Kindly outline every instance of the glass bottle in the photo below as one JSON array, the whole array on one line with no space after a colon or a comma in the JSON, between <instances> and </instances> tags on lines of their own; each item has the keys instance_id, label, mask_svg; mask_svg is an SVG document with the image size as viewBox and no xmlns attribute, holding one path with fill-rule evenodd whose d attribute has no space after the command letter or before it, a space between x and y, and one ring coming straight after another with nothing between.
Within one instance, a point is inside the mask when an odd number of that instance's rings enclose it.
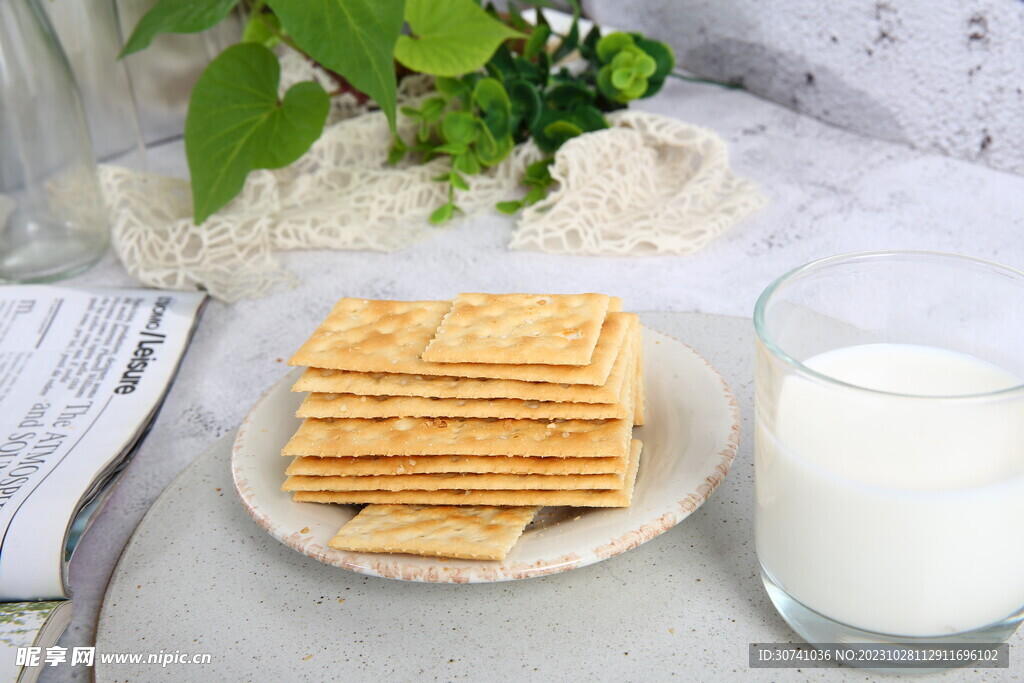
<instances>
[{"instance_id":1,"label":"glass bottle","mask_svg":"<svg viewBox=\"0 0 1024 683\"><path fill-rule=\"evenodd\" d=\"M0 283L50 281L78 273L93 265L105 252L109 242L109 226L97 177L95 159L79 94L67 60L48 19L37 0L0 0Z\"/></svg>"}]
</instances>

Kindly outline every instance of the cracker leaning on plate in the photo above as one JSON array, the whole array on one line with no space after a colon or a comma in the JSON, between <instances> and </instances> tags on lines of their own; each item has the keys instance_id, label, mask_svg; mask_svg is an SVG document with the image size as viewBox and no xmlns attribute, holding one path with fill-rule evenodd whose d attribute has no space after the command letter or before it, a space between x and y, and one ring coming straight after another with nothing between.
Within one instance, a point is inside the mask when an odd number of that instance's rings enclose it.
<instances>
[{"instance_id":1,"label":"cracker leaning on plate","mask_svg":"<svg viewBox=\"0 0 1024 683\"><path fill-rule=\"evenodd\" d=\"M621 299L600 295L474 294L460 294L455 300L406 302L341 299L288 363L307 367L292 391L310 391L296 415L305 419L281 453L292 458L283 487L299 502L367 504L329 543L334 549L363 552L399 552L470 559L502 560L540 506L625 507L631 504L642 448L631 429L644 421L640 329L636 315L621 312Z\"/></svg>"}]
</instances>

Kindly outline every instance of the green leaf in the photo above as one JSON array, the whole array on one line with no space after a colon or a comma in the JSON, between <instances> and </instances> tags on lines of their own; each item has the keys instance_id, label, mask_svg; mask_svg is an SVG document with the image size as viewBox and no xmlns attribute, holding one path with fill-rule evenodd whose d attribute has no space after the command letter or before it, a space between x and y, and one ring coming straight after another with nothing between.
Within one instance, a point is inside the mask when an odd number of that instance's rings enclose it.
<instances>
[{"instance_id":1,"label":"green leaf","mask_svg":"<svg viewBox=\"0 0 1024 683\"><path fill-rule=\"evenodd\" d=\"M623 49L635 44L633 38L628 34L620 32L615 32L601 38L596 45L596 54L602 63L608 63Z\"/></svg>"},{"instance_id":2,"label":"green leaf","mask_svg":"<svg viewBox=\"0 0 1024 683\"><path fill-rule=\"evenodd\" d=\"M480 129L478 121L472 114L462 111L452 111L445 115L440 127L442 136L446 142L469 144L475 141L479 135Z\"/></svg>"},{"instance_id":3,"label":"green leaf","mask_svg":"<svg viewBox=\"0 0 1024 683\"><path fill-rule=\"evenodd\" d=\"M269 48L273 48L281 42L280 36L281 30L280 22L274 14L259 11L252 13L247 21L242 35L241 42L259 43Z\"/></svg>"},{"instance_id":4,"label":"green leaf","mask_svg":"<svg viewBox=\"0 0 1024 683\"><path fill-rule=\"evenodd\" d=\"M483 130L485 134L478 140L474 148L476 153L477 158L481 165L486 166L493 166L506 158L514 146L511 134L501 138L496 138L492 136L486 126Z\"/></svg>"},{"instance_id":5,"label":"green leaf","mask_svg":"<svg viewBox=\"0 0 1024 683\"><path fill-rule=\"evenodd\" d=\"M576 136L581 135L584 131L579 125L573 122L565 120L557 120L544 127L544 132L548 137L555 138L561 137L563 141Z\"/></svg>"},{"instance_id":6,"label":"green leaf","mask_svg":"<svg viewBox=\"0 0 1024 683\"><path fill-rule=\"evenodd\" d=\"M500 81L492 78L486 78L477 82L473 92L473 102L483 113L483 123L496 139L508 136L511 131L510 119L511 111L511 104L508 94Z\"/></svg>"},{"instance_id":7,"label":"green leaf","mask_svg":"<svg viewBox=\"0 0 1024 683\"><path fill-rule=\"evenodd\" d=\"M368 95L382 108L394 131L397 87L393 58L396 43L402 30L405 0L267 0L286 31L300 48L323 66L345 77L352 85Z\"/></svg>"},{"instance_id":8,"label":"green leaf","mask_svg":"<svg viewBox=\"0 0 1024 683\"><path fill-rule=\"evenodd\" d=\"M533 138L538 147L546 153L551 153L558 149L567 139L583 133L607 128L607 123L598 108L588 105L577 106L567 112L547 109L543 112L537 124L532 130Z\"/></svg>"},{"instance_id":9,"label":"green leaf","mask_svg":"<svg viewBox=\"0 0 1024 683\"><path fill-rule=\"evenodd\" d=\"M529 164L525 170L522 182L526 186L549 185L552 181L552 177L550 173L550 166L555 162L553 157L546 158Z\"/></svg>"},{"instance_id":10,"label":"green leaf","mask_svg":"<svg viewBox=\"0 0 1024 683\"><path fill-rule=\"evenodd\" d=\"M522 134L521 128L532 129L541 113L542 105L541 98L535 87L526 81L521 79L507 81L506 86L511 102L511 109L510 120L514 135L517 136L517 141L522 141L526 138Z\"/></svg>"},{"instance_id":11,"label":"green leaf","mask_svg":"<svg viewBox=\"0 0 1024 683\"><path fill-rule=\"evenodd\" d=\"M541 24L534 29L526 43L523 52L523 56L528 59L533 59L545 46L552 32L549 26L545 24Z\"/></svg>"},{"instance_id":12,"label":"green leaf","mask_svg":"<svg viewBox=\"0 0 1024 683\"><path fill-rule=\"evenodd\" d=\"M456 99L461 103L464 108L469 108L472 88L462 79L439 77L435 79L435 85L438 91L452 99Z\"/></svg>"},{"instance_id":13,"label":"green leaf","mask_svg":"<svg viewBox=\"0 0 1024 683\"><path fill-rule=\"evenodd\" d=\"M480 164L475 154L472 152L452 157L452 166L454 170L470 175L475 175L480 172L481 168Z\"/></svg>"},{"instance_id":14,"label":"green leaf","mask_svg":"<svg viewBox=\"0 0 1024 683\"><path fill-rule=\"evenodd\" d=\"M568 109L577 104L593 104L595 97L592 88L578 82L567 82L556 86L549 91L545 99L550 107L558 109Z\"/></svg>"},{"instance_id":15,"label":"green leaf","mask_svg":"<svg viewBox=\"0 0 1024 683\"><path fill-rule=\"evenodd\" d=\"M522 17L522 13L516 2L508 2L508 10L510 18L510 24L515 28L522 31L528 31L532 26Z\"/></svg>"},{"instance_id":16,"label":"green leaf","mask_svg":"<svg viewBox=\"0 0 1024 683\"><path fill-rule=\"evenodd\" d=\"M449 202L437 208L430 216L429 221L433 224L438 224L443 223L451 219L454 213L455 207L453 203Z\"/></svg>"},{"instance_id":17,"label":"green leaf","mask_svg":"<svg viewBox=\"0 0 1024 683\"><path fill-rule=\"evenodd\" d=\"M493 77L505 80L518 76L518 72L509 47L503 43L497 48L486 66L488 74Z\"/></svg>"},{"instance_id":18,"label":"green leaf","mask_svg":"<svg viewBox=\"0 0 1024 683\"><path fill-rule=\"evenodd\" d=\"M439 97L433 97L426 100L423 104L421 111L423 119L432 122L437 121L443 113L447 105L447 101L443 98Z\"/></svg>"},{"instance_id":19,"label":"green leaf","mask_svg":"<svg viewBox=\"0 0 1024 683\"><path fill-rule=\"evenodd\" d=\"M449 179L452 186L457 189L462 190L469 190L470 187L466 180L458 173L453 171L453 172L449 174Z\"/></svg>"},{"instance_id":20,"label":"green leaf","mask_svg":"<svg viewBox=\"0 0 1024 683\"><path fill-rule=\"evenodd\" d=\"M675 63L675 58L674 53L669 45L659 41L647 39L640 35L634 35L634 40L637 46L653 58L656 64L656 69L650 80L663 79L674 69Z\"/></svg>"},{"instance_id":21,"label":"green leaf","mask_svg":"<svg viewBox=\"0 0 1024 683\"><path fill-rule=\"evenodd\" d=\"M597 56L596 47L601 38L600 28L594 25L588 33L584 40L579 46L579 50L582 57L589 61L597 61Z\"/></svg>"},{"instance_id":22,"label":"green leaf","mask_svg":"<svg viewBox=\"0 0 1024 683\"><path fill-rule=\"evenodd\" d=\"M523 34L495 19L471 0L408 0L405 10L405 17L413 34L399 37L394 50L394 56L400 63L413 70L434 75L452 77L479 69L487 62L501 43L506 39L523 37Z\"/></svg>"},{"instance_id":23,"label":"green leaf","mask_svg":"<svg viewBox=\"0 0 1024 683\"><path fill-rule=\"evenodd\" d=\"M120 53L119 58L123 57L148 47L156 35L163 33L195 33L212 27L224 19L240 0L161 0L141 18Z\"/></svg>"},{"instance_id":24,"label":"green leaf","mask_svg":"<svg viewBox=\"0 0 1024 683\"><path fill-rule=\"evenodd\" d=\"M417 132L417 140L422 143L426 143L430 141L432 136L431 133L431 123L425 120L421 120Z\"/></svg>"},{"instance_id":25,"label":"green leaf","mask_svg":"<svg viewBox=\"0 0 1024 683\"><path fill-rule=\"evenodd\" d=\"M608 100L616 101L619 96L619 92L612 83L613 67L609 64L602 67L598 72L596 82L599 90Z\"/></svg>"},{"instance_id":26,"label":"green leaf","mask_svg":"<svg viewBox=\"0 0 1024 683\"><path fill-rule=\"evenodd\" d=\"M512 215L519 211L523 205L523 201L511 200L499 202L494 206L497 210L505 214Z\"/></svg>"},{"instance_id":27,"label":"green leaf","mask_svg":"<svg viewBox=\"0 0 1024 683\"><path fill-rule=\"evenodd\" d=\"M394 141L388 153L388 157L387 161L389 165L395 165L404 158L408 150L404 142L397 136L395 136Z\"/></svg>"},{"instance_id":28,"label":"green leaf","mask_svg":"<svg viewBox=\"0 0 1024 683\"><path fill-rule=\"evenodd\" d=\"M576 49L579 44L578 3L574 8L574 19L571 25L569 33L563 39L552 55L552 61L556 63L566 58Z\"/></svg>"},{"instance_id":29,"label":"green leaf","mask_svg":"<svg viewBox=\"0 0 1024 683\"><path fill-rule=\"evenodd\" d=\"M434 147L435 152L448 154L452 156L456 156L464 154L468 151L469 148L467 144L463 143L449 143Z\"/></svg>"},{"instance_id":30,"label":"green leaf","mask_svg":"<svg viewBox=\"0 0 1024 683\"><path fill-rule=\"evenodd\" d=\"M256 43L241 43L228 48L207 66L192 91L185 127L185 144L191 179L195 222L199 224L231 200L242 188L249 171L259 168L277 168L290 164L301 156L321 134L329 109L329 96L315 81L298 83L288 90L283 101L278 101L280 66L275 55L268 49Z\"/></svg>"},{"instance_id":31,"label":"green leaf","mask_svg":"<svg viewBox=\"0 0 1024 683\"><path fill-rule=\"evenodd\" d=\"M576 105L570 112L571 120L581 127L586 132L590 132L608 128L608 123L599 109L590 105Z\"/></svg>"},{"instance_id":32,"label":"green leaf","mask_svg":"<svg viewBox=\"0 0 1024 683\"><path fill-rule=\"evenodd\" d=\"M530 206L545 198L547 195L547 186L542 187L541 186L530 188L522 200L524 205Z\"/></svg>"}]
</instances>

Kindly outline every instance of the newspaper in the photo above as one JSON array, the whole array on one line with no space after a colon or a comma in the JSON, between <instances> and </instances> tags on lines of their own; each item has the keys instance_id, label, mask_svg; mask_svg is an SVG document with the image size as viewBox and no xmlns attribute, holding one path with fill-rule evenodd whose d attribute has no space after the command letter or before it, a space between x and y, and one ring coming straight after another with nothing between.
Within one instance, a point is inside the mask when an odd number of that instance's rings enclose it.
<instances>
[{"instance_id":1,"label":"newspaper","mask_svg":"<svg viewBox=\"0 0 1024 683\"><path fill-rule=\"evenodd\" d=\"M206 297L202 293L149 290L86 290L49 286L0 286L0 601L60 600L70 598L66 569L76 542L116 476L151 423L174 376Z\"/></svg>"}]
</instances>

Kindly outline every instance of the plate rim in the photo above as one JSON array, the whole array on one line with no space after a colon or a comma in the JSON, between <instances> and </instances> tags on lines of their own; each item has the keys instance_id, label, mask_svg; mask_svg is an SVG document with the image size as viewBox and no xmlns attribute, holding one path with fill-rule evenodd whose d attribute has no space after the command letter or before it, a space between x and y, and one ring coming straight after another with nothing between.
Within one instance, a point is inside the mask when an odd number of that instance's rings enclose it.
<instances>
[{"instance_id":1,"label":"plate rim","mask_svg":"<svg viewBox=\"0 0 1024 683\"><path fill-rule=\"evenodd\" d=\"M239 426L232 444L230 461L233 487L246 512L269 535L295 551L329 565L370 576L415 582L438 583L485 583L525 579L569 571L591 565L632 549L662 534L681 522L707 501L729 473L738 451L741 427L741 418L737 400L728 382L717 368L696 349L673 336L643 325L644 332L670 340L702 362L720 384L731 424L723 446L714 456L715 460L701 484L658 515L600 545L579 553L571 552L542 565L526 563L519 567L500 561L460 561L474 564L459 566L444 566L444 558L425 558L392 553L370 553L335 550L324 546L299 532L285 532L275 520L249 500L253 488L242 469L247 436L254 426L251 422L259 409L297 370L289 371L271 385L252 406ZM402 561L402 557L414 557L418 560L434 560L434 564L426 566L412 565Z\"/></svg>"}]
</instances>

